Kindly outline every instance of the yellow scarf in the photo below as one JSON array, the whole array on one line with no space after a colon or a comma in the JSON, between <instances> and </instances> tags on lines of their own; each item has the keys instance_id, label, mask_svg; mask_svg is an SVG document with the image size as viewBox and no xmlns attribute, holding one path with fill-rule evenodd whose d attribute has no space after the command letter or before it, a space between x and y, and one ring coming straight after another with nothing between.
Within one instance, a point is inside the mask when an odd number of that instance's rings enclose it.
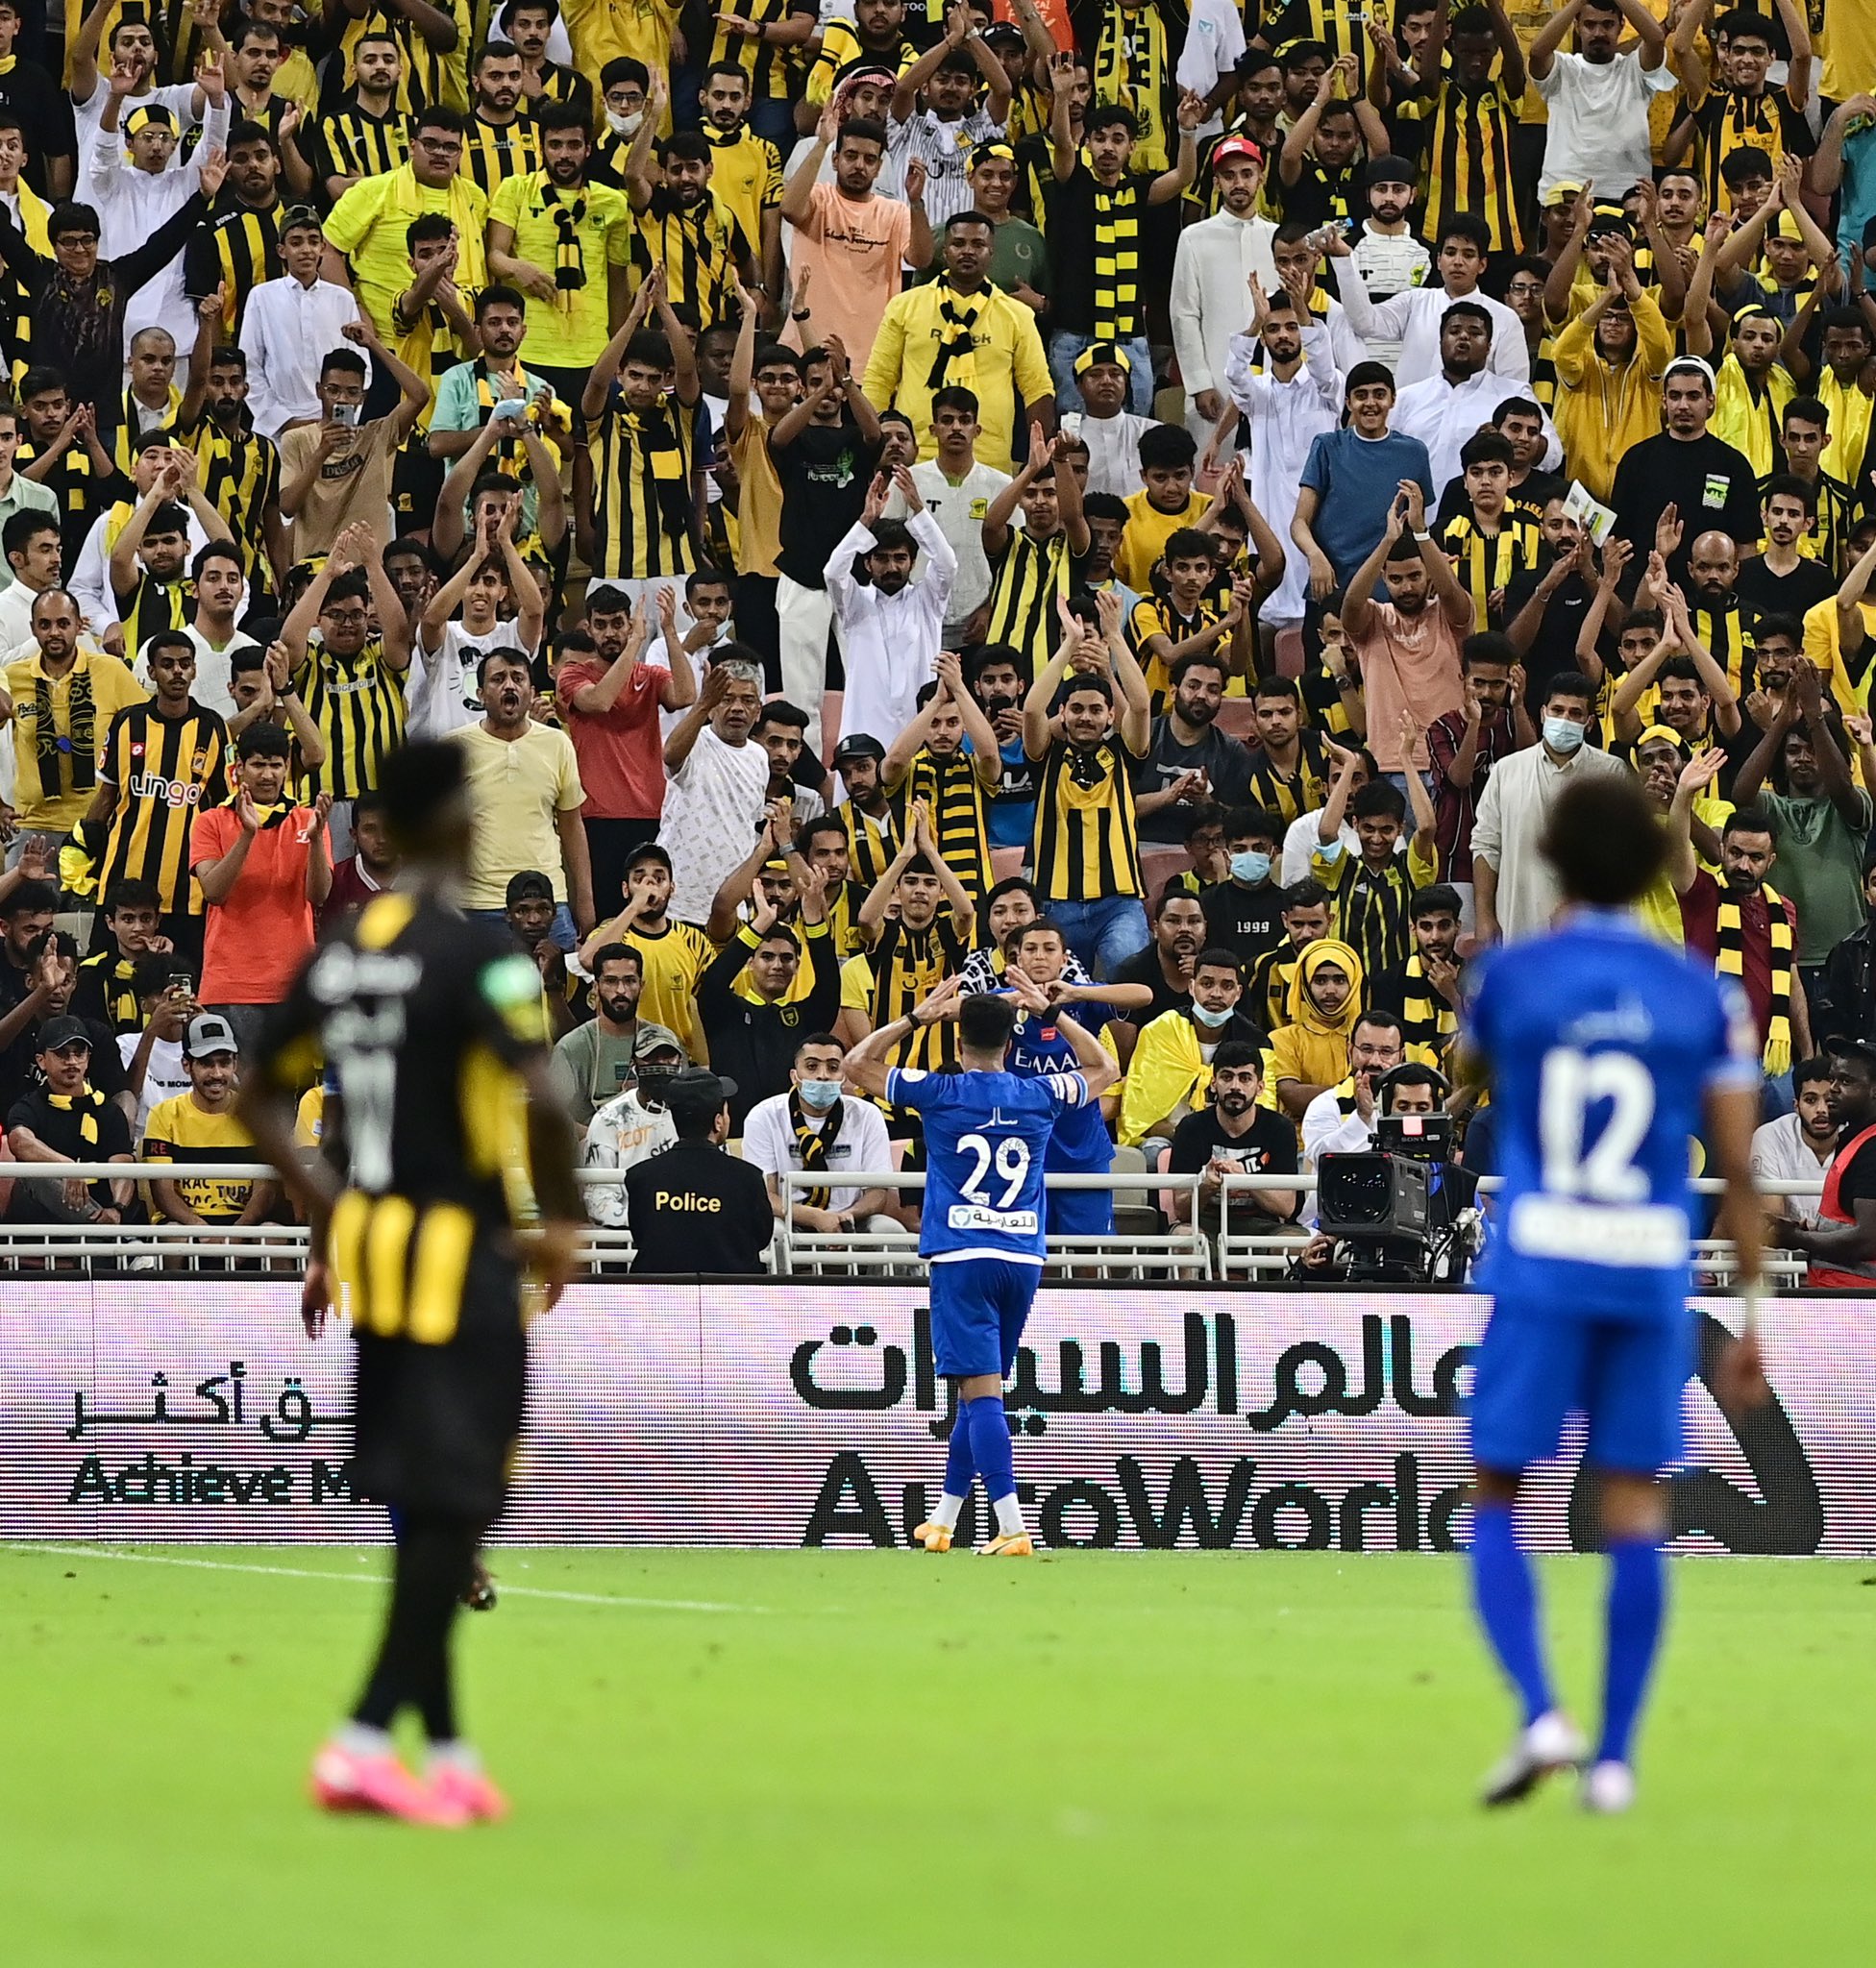
<instances>
[{"instance_id":1,"label":"yellow scarf","mask_svg":"<svg viewBox=\"0 0 1876 1968\"><path fill-rule=\"evenodd\" d=\"M1760 890L1767 910L1771 954L1770 1009L1763 1061L1765 1073L1776 1078L1791 1065L1791 1030L1790 1016L1792 982L1792 932L1779 894L1767 884ZM1743 945L1740 900L1729 891L1723 893L1716 917L1716 973L1743 980Z\"/></svg>"}]
</instances>

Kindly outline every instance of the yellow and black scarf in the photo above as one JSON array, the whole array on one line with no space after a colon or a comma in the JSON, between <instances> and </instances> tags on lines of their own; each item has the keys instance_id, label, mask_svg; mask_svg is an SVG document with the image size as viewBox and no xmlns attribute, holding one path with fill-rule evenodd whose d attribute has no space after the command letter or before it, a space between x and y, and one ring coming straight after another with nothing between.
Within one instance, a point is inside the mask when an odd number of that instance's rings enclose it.
<instances>
[{"instance_id":1,"label":"yellow and black scarf","mask_svg":"<svg viewBox=\"0 0 1876 1968\"><path fill-rule=\"evenodd\" d=\"M1771 956L1769 1015L1763 1059L1765 1071L1773 1078L1785 1072L1791 1065L1791 1029L1790 1018L1793 972L1792 932L1780 895L1767 884L1759 891L1766 907ZM1716 946L1715 972L1743 981L1744 956L1740 898L1729 891L1723 892L1716 915Z\"/></svg>"},{"instance_id":2,"label":"yellow and black scarf","mask_svg":"<svg viewBox=\"0 0 1876 1968\"><path fill-rule=\"evenodd\" d=\"M628 408L624 414L635 447L649 460L663 527L672 539L683 539L688 533L692 510L683 453L668 401L661 398L657 405L646 410Z\"/></svg>"},{"instance_id":3,"label":"yellow and black scarf","mask_svg":"<svg viewBox=\"0 0 1876 1968\"><path fill-rule=\"evenodd\" d=\"M1125 176L1112 190L1096 183L1094 194L1095 248L1094 339L1098 342L1123 342L1133 339L1139 331L1139 230L1136 182Z\"/></svg>"},{"instance_id":4,"label":"yellow and black scarf","mask_svg":"<svg viewBox=\"0 0 1876 1968\"><path fill-rule=\"evenodd\" d=\"M1420 952L1416 948L1408 958L1405 968L1405 988L1402 1004L1403 1036L1407 1058L1422 1057L1425 1064L1436 1066L1457 1030L1457 1014L1426 982ZM1417 1054L1416 1048L1423 1048L1423 1054Z\"/></svg>"},{"instance_id":5,"label":"yellow and black scarf","mask_svg":"<svg viewBox=\"0 0 1876 1968\"><path fill-rule=\"evenodd\" d=\"M1116 103L1132 110L1140 131L1132 152L1132 169L1160 172L1172 164L1164 103L1171 67L1167 30L1158 6L1150 5L1130 9L1115 4L1104 9L1095 55L1092 101L1101 104Z\"/></svg>"},{"instance_id":6,"label":"yellow and black scarf","mask_svg":"<svg viewBox=\"0 0 1876 1968\"><path fill-rule=\"evenodd\" d=\"M578 228L585 220L587 209L584 185L575 191L570 202L555 189L544 185L542 193L543 209L555 225L556 234L555 279L556 288L565 293L580 290L586 285L586 276Z\"/></svg>"},{"instance_id":7,"label":"yellow and black scarf","mask_svg":"<svg viewBox=\"0 0 1876 1968\"><path fill-rule=\"evenodd\" d=\"M88 791L96 785L96 709L88 668L76 664L70 676L67 702L68 731L62 736L55 722L51 680L41 673L35 680L36 748L41 787L48 796L55 795L61 784L62 765L69 768L69 792Z\"/></svg>"},{"instance_id":8,"label":"yellow and black scarf","mask_svg":"<svg viewBox=\"0 0 1876 1968\"><path fill-rule=\"evenodd\" d=\"M97 1118L105 1104L104 1095L86 1083L78 1095L62 1095L46 1092L47 1104L55 1110L79 1113L79 1137L88 1145L96 1145L101 1138Z\"/></svg>"},{"instance_id":9,"label":"yellow and black scarf","mask_svg":"<svg viewBox=\"0 0 1876 1968\"><path fill-rule=\"evenodd\" d=\"M798 1090L791 1090L788 1096L788 1111L803 1172L825 1173L828 1171L830 1151L841 1134L845 1114L845 1099L837 1099L826 1118L817 1122L803 1108ZM799 1197L810 1208L827 1209L831 1192L827 1185L816 1185Z\"/></svg>"},{"instance_id":10,"label":"yellow and black scarf","mask_svg":"<svg viewBox=\"0 0 1876 1968\"><path fill-rule=\"evenodd\" d=\"M975 387L976 380L975 329L990 298L987 288L970 296L959 295L947 280L941 288L940 318L949 332L940 341L927 380L927 388L933 392L948 386Z\"/></svg>"}]
</instances>

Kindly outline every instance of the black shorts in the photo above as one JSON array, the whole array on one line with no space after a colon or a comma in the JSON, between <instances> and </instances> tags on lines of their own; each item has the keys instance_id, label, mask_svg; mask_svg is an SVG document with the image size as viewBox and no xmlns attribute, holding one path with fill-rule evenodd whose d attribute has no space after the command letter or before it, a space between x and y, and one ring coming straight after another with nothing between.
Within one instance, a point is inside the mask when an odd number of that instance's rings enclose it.
<instances>
[{"instance_id":1,"label":"black shorts","mask_svg":"<svg viewBox=\"0 0 1876 1968\"><path fill-rule=\"evenodd\" d=\"M500 1513L524 1414L527 1349L520 1313L520 1273L512 1260L485 1244L472 1256L465 1284L462 1316L456 1338L434 1345L361 1333L358 1336L354 1484L357 1493L409 1511L448 1514L488 1523Z\"/></svg>"}]
</instances>

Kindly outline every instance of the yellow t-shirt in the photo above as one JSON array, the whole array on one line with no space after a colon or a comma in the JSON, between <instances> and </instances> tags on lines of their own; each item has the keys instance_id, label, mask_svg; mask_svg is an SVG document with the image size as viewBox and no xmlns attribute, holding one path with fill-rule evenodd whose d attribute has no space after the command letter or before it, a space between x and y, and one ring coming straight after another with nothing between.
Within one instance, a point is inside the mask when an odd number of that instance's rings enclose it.
<instances>
[{"instance_id":1,"label":"yellow t-shirt","mask_svg":"<svg viewBox=\"0 0 1876 1968\"><path fill-rule=\"evenodd\" d=\"M1867 710L1872 681L1876 681L1876 660L1864 669L1860 681L1853 681L1842 659L1837 614L1837 603L1834 595L1814 605L1804 616L1804 652L1828 676L1839 709L1847 714ZM1864 601L1861 605L1866 638L1876 637L1876 602Z\"/></svg>"},{"instance_id":2,"label":"yellow t-shirt","mask_svg":"<svg viewBox=\"0 0 1876 1968\"><path fill-rule=\"evenodd\" d=\"M358 180L343 193L325 221L326 239L350 261L354 287L382 337L393 348L404 338L394 320L394 302L413 279L407 239L407 227L420 215L435 211L455 221L460 241L456 285L466 295L487 284L483 246L488 208L487 196L470 180L458 177L440 188L421 184L408 164L395 171Z\"/></svg>"},{"instance_id":3,"label":"yellow t-shirt","mask_svg":"<svg viewBox=\"0 0 1876 1968\"><path fill-rule=\"evenodd\" d=\"M1144 597L1151 591L1151 571L1160 558L1167 539L1178 529L1195 526L1210 502L1195 490L1190 495L1186 506L1176 513L1166 513L1151 505L1145 490L1124 499L1129 515L1116 560L1115 573L1123 583Z\"/></svg>"},{"instance_id":4,"label":"yellow t-shirt","mask_svg":"<svg viewBox=\"0 0 1876 1968\"><path fill-rule=\"evenodd\" d=\"M1823 57L1821 93L1839 104L1859 93L1876 92L1876 12L1852 0L1836 0L1825 9L1821 46Z\"/></svg>"},{"instance_id":5,"label":"yellow t-shirt","mask_svg":"<svg viewBox=\"0 0 1876 1968\"><path fill-rule=\"evenodd\" d=\"M198 1106L192 1091L164 1099L152 1110L146 1126L141 1157L146 1161L180 1164L243 1161L254 1157L254 1139L234 1112L210 1113ZM254 1194L253 1179L184 1175L175 1178L180 1200L210 1223L231 1223L238 1219Z\"/></svg>"},{"instance_id":6,"label":"yellow t-shirt","mask_svg":"<svg viewBox=\"0 0 1876 1968\"><path fill-rule=\"evenodd\" d=\"M66 834L79 823L95 795L95 773L81 773L76 762L81 750L94 760L102 756L110 726L117 711L145 700L145 694L124 663L107 653L81 648L73 666L62 678L48 680L39 652L7 667L4 681L12 705L16 773L14 804L23 828Z\"/></svg>"},{"instance_id":7,"label":"yellow t-shirt","mask_svg":"<svg viewBox=\"0 0 1876 1968\"><path fill-rule=\"evenodd\" d=\"M673 920L662 932L653 935L634 927L617 937L640 954L644 983L638 1010L640 1018L665 1026L678 1037L691 1065L707 1064L707 1046L695 998L695 983L715 953L710 941L698 926Z\"/></svg>"},{"instance_id":8,"label":"yellow t-shirt","mask_svg":"<svg viewBox=\"0 0 1876 1968\"><path fill-rule=\"evenodd\" d=\"M478 819L464 907L496 911L505 907L507 882L519 871L534 869L548 875L557 903L568 900L556 815L579 811L585 800L572 742L564 732L531 721L519 739L509 741L490 734L478 723L451 733L451 741L463 747L472 805Z\"/></svg>"},{"instance_id":9,"label":"yellow t-shirt","mask_svg":"<svg viewBox=\"0 0 1876 1968\"><path fill-rule=\"evenodd\" d=\"M766 422L752 408L741 435L731 445L730 454L740 483L736 564L740 573L765 577L777 576L782 497L780 483L768 449Z\"/></svg>"},{"instance_id":10,"label":"yellow t-shirt","mask_svg":"<svg viewBox=\"0 0 1876 1968\"><path fill-rule=\"evenodd\" d=\"M323 1142L325 1095L324 1084L320 1083L309 1088L303 1095L297 1107L294 1133L295 1144L305 1148L318 1148Z\"/></svg>"},{"instance_id":11,"label":"yellow t-shirt","mask_svg":"<svg viewBox=\"0 0 1876 1968\"><path fill-rule=\"evenodd\" d=\"M629 264L633 233L632 215L625 194L606 185L589 184L576 195L584 211L573 228L585 279L580 286L561 290L559 306L551 308L530 297L525 358L531 364L554 367L590 367L604 351L610 336L608 321L608 268ZM497 187L488 214L490 221L513 229L515 256L554 278L558 258L559 228L552 212L556 198L545 171L508 177Z\"/></svg>"}]
</instances>

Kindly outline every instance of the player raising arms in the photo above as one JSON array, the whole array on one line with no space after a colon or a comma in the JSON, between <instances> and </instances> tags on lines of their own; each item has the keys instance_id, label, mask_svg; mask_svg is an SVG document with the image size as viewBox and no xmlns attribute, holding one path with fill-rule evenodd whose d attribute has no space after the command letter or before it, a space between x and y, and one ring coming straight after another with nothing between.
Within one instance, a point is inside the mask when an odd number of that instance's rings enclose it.
<instances>
[{"instance_id":1,"label":"player raising arms","mask_svg":"<svg viewBox=\"0 0 1876 1968\"><path fill-rule=\"evenodd\" d=\"M1096 1039L1054 1007L1041 987L1012 965L1008 993L963 995L961 976L948 978L901 1020L876 1031L846 1056L846 1076L865 1092L921 1113L928 1156L919 1250L930 1267L930 1307L937 1371L959 1385L941 1502L913 1534L927 1551L948 1552L975 1476L980 1476L996 1515L996 1534L980 1550L987 1556L1029 1556L1033 1549L1016 1493L1011 1440L1001 1395L1045 1264L1044 1156L1056 1118L1071 1108L1092 1105L1118 1076L1115 1063ZM1049 1017L1072 1048L1080 1070L1021 1077L1004 1070L1019 1012ZM916 1025L955 1019L960 1071L935 1073L886 1067L883 1056Z\"/></svg>"},{"instance_id":2,"label":"player raising arms","mask_svg":"<svg viewBox=\"0 0 1876 1968\"><path fill-rule=\"evenodd\" d=\"M581 1215L572 1169L572 1133L551 1084L538 972L504 931L464 918L452 904L468 869L473 822L459 747L426 743L393 752L380 775L384 817L404 858L399 888L378 897L315 952L268 1023L241 1105L257 1142L309 1215L311 1242L302 1309L311 1334L346 1291L357 1342L355 1474L359 1491L391 1506L400 1517L388 1619L376 1661L353 1713L313 1760L311 1793L326 1809L374 1811L419 1823L455 1826L504 1816L507 1805L457 1734L449 1635L481 1534L500 1510L522 1416L527 1354L521 1304L524 1268L542 1283L551 1307L570 1272ZM323 1059L336 1073L343 1117L329 1161L304 1162L293 1145L291 1101ZM416 1709L431 1744L431 1763L420 1780L397 1759L388 1732L405 1707Z\"/></svg>"},{"instance_id":3,"label":"player raising arms","mask_svg":"<svg viewBox=\"0 0 1876 1968\"><path fill-rule=\"evenodd\" d=\"M1490 1806L1522 1799L1546 1773L1584 1761L1585 1743L1556 1703L1544 1660L1534 1577L1514 1535L1513 1513L1526 1467L1557 1452L1567 1412L1588 1414L1587 1461L1599 1474L1602 1533L1610 1562L1602 1734L1583 1779L1582 1803L1593 1811L1620 1812L1634 1800L1631 1744L1663 1629L1667 1500L1656 1473L1681 1454L1682 1389L1691 1372L1689 1139L1698 1134L1725 1186L1720 1221L1734 1241L1742 1291L1757 1290L1762 1221L1749 1172L1750 1139L1760 1112L1759 1050L1742 991L1645 935L1628 911L1654 880L1670 849L1637 781L1574 780L1554 801L1544 845L1566 899L1553 932L1506 948L1486 967L1470 1010L1466 1057L1491 1082L1504 1182L1498 1223L1480 1279L1495 1302L1477 1360L1470 1432L1477 1468L1471 1566L1476 1612L1523 1706L1523 1729L1482 1794ZM1724 1361L1722 1390L1731 1405L1765 1395L1750 1322Z\"/></svg>"}]
</instances>

